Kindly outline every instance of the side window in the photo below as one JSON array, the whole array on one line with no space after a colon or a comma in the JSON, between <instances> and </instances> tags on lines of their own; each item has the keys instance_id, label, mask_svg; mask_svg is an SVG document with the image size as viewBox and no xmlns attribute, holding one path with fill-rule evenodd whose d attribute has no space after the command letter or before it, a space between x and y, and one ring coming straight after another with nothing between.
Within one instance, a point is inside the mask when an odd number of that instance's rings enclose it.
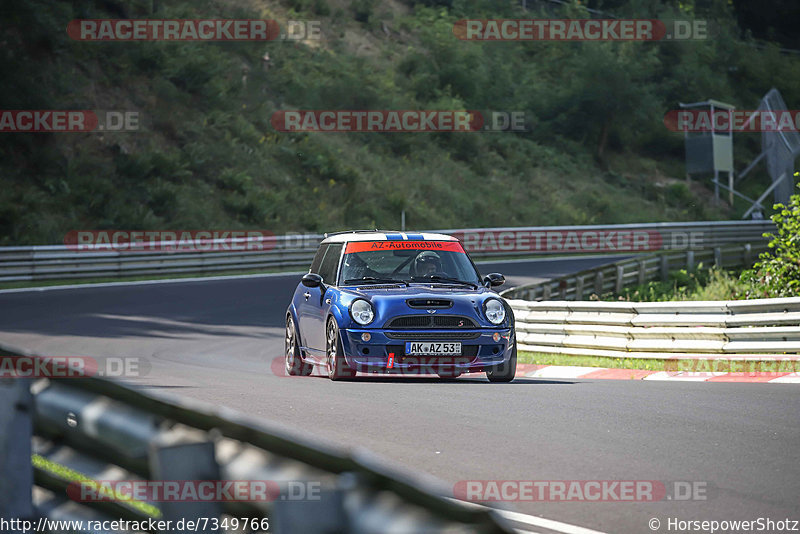
<instances>
[{"instance_id":1,"label":"side window","mask_svg":"<svg viewBox=\"0 0 800 534\"><path fill-rule=\"evenodd\" d=\"M317 251L313 259L309 272L319 274L319 269L326 251L329 245L321 245Z\"/></svg>"},{"instance_id":2,"label":"side window","mask_svg":"<svg viewBox=\"0 0 800 534\"><path fill-rule=\"evenodd\" d=\"M333 244L330 244L323 260L320 266L319 273L327 284L336 284L337 269L343 245L342 243L337 243Z\"/></svg>"}]
</instances>

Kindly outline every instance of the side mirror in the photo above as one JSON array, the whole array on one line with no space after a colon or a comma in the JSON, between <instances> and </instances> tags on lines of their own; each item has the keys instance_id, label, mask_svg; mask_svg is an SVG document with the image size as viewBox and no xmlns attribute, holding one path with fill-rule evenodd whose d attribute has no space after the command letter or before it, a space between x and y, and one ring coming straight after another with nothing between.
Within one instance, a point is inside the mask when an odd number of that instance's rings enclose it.
<instances>
[{"instance_id":1,"label":"side mirror","mask_svg":"<svg viewBox=\"0 0 800 534\"><path fill-rule=\"evenodd\" d=\"M484 278L483 282L486 287L494 287L503 285L505 282L505 278L502 274L498 273L490 273Z\"/></svg>"},{"instance_id":2,"label":"side mirror","mask_svg":"<svg viewBox=\"0 0 800 534\"><path fill-rule=\"evenodd\" d=\"M313 288L321 286L323 281L322 277L318 274L314 273L307 273L302 277L301 282L305 287Z\"/></svg>"}]
</instances>

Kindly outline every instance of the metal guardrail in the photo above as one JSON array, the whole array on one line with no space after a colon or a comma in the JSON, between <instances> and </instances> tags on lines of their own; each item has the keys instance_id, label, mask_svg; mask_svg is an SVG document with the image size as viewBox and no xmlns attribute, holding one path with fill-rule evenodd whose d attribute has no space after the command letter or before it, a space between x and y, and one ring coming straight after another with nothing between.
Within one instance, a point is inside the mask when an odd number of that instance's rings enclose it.
<instances>
[{"instance_id":1,"label":"metal guardrail","mask_svg":"<svg viewBox=\"0 0 800 534\"><path fill-rule=\"evenodd\" d=\"M659 359L708 358L714 355L743 360L800 359L800 297L789 298L727 301L650 302L554 301L535 302L520 300L508 300L515 314L518 346L521 350L569 355L585 355L621 358L655 358Z\"/></svg>"},{"instance_id":2,"label":"metal guardrail","mask_svg":"<svg viewBox=\"0 0 800 534\"><path fill-rule=\"evenodd\" d=\"M464 244L467 251L474 254L483 253L498 255L518 254L523 251L539 254L600 253L648 252L675 250L704 250L732 244L755 243L764 240L763 233L776 231L774 223L770 220L751 220L745 221L681 222L607 225L533 227L527 228L500 228L443 230L442 232L458 237Z\"/></svg>"},{"instance_id":3,"label":"metal guardrail","mask_svg":"<svg viewBox=\"0 0 800 534\"><path fill-rule=\"evenodd\" d=\"M261 519L268 518L269 532L288 533L498 533L514 532L498 515L487 509L461 504L381 465L363 453L348 454L319 446L266 428L231 411L213 408L194 402L144 394L126 386L102 379L86 377L54 379L0 379L0 518L100 521L114 519L145 521L155 516L162 521L196 520L227 517ZM282 491L273 501L178 502L149 502L146 510L118 500L75 501L67 498L72 478L48 467L48 461L94 480L209 481L270 481ZM317 498L285 499L291 483L318 483ZM185 531L216 531L209 526Z\"/></svg>"},{"instance_id":4,"label":"metal guardrail","mask_svg":"<svg viewBox=\"0 0 800 534\"><path fill-rule=\"evenodd\" d=\"M289 235L230 241L236 244L251 243L253 250L197 250L166 252L119 250L109 246L104 250L76 250L76 246L61 245L0 247L0 282L122 277L203 273L221 273L234 271L303 269L308 267L322 235L317 234ZM476 258L548 254L624 253L660 250L705 250L737 243L758 243L764 241L762 233L776 230L772 221L722 221L716 222L629 224L625 225L466 229L440 231L461 238L467 250Z\"/></svg>"},{"instance_id":5,"label":"metal guardrail","mask_svg":"<svg viewBox=\"0 0 800 534\"><path fill-rule=\"evenodd\" d=\"M548 300L552 298L563 300L585 300L594 295L619 294L623 289L640 285L653 280L668 280L669 272L681 269L693 270L700 264L722 268L746 267L752 265L760 253L768 249L765 240L754 244L749 243L698 251L689 250L645 255L621 260L542 282L519 286L503 291L501 295L510 299L537 300Z\"/></svg>"},{"instance_id":6,"label":"metal guardrail","mask_svg":"<svg viewBox=\"0 0 800 534\"><path fill-rule=\"evenodd\" d=\"M146 276L154 275L220 273L236 271L307 268L311 261L316 248L290 248L278 243L274 248L267 250L233 251L142 252L132 251L75 251L63 246L25 247L0 247L0 282L16 281L57 280ZM317 243L323 237L318 235Z\"/></svg>"}]
</instances>

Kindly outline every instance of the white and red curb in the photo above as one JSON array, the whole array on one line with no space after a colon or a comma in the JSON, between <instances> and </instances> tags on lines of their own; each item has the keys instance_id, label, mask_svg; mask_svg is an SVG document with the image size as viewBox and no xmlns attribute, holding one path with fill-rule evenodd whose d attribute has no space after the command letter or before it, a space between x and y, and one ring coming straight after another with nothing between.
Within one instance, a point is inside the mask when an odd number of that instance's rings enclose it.
<instances>
[{"instance_id":1,"label":"white and red curb","mask_svg":"<svg viewBox=\"0 0 800 534\"><path fill-rule=\"evenodd\" d=\"M718 382L747 382L770 383L800 383L800 373L794 372L700 372L678 371L654 371L627 369L568 366L549 366L530 364L517 364L517 378L595 379L628 380L684 381Z\"/></svg>"}]
</instances>

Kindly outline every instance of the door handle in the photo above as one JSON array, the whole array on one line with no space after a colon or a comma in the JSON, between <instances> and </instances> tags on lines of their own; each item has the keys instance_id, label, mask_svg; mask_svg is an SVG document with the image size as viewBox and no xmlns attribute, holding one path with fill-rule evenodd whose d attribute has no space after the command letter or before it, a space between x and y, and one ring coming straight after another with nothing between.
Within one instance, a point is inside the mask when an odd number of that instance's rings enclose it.
<instances>
[{"instance_id":1,"label":"door handle","mask_svg":"<svg viewBox=\"0 0 800 534\"><path fill-rule=\"evenodd\" d=\"M308 300L310 297L311 296L310 292L305 292L307 293L304 293L305 300Z\"/></svg>"}]
</instances>

